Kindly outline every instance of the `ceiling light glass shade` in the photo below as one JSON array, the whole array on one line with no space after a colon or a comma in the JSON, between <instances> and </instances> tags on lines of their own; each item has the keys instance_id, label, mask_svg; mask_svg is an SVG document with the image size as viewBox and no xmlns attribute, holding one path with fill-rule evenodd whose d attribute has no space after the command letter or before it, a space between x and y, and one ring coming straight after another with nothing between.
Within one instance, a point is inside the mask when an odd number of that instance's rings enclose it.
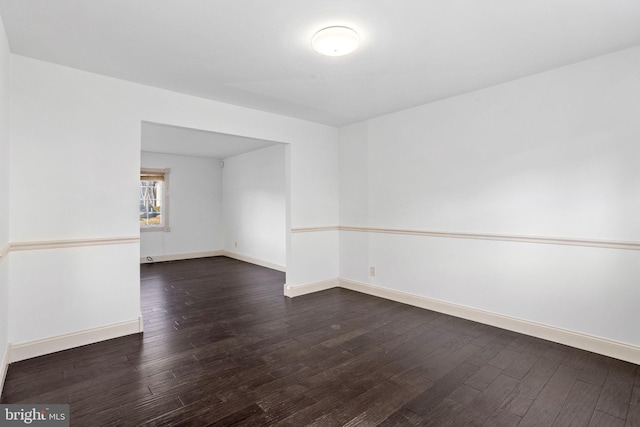
<instances>
[{"instance_id":1,"label":"ceiling light glass shade","mask_svg":"<svg viewBox=\"0 0 640 427\"><path fill-rule=\"evenodd\" d=\"M312 45L314 50L322 55L333 56L341 56L352 52L359 46L359 36L353 29L341 26L334 26L325 28L317 32L312 39Z\"/></svg>"}]
</instances>

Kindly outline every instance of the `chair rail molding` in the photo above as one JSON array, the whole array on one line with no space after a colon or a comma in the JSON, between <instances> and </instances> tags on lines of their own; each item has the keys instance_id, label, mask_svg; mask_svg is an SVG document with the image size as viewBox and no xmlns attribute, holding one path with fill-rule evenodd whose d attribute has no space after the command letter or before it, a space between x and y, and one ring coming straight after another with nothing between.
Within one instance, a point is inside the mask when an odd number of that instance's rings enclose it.
<instances>
[{"instance_id":1,"label":"chair rail molding","mask_svg":"<svg viewBox=\"0 0 640 427\"><path fill-rule=\"evenodd\" d=\"M360 226L314 226L312 227L300 227L291 229L291 233L306 233L311 232L334 231L334 230L352 232L393 234L398 235L409 235L429 237L506 241L528 243L579 246L631 250L640 250L640 242L579 238L573 238L546 236L514 235L508 234L473 233L425 230Z\"/></svg>"},{"instance_id":2,"label":"chair rail molding","mask_svg":"<svg viewBox=\"0 0 640 427\"><path fill-rule=\"evenodd\" d=\"M27 251L49 249L54 249L74 247L91 246L108 245L121 244L138 243L140 240L139 236L118 236L116 237L108 237L86 238L70 239L35 241L31 241L11 242L9 245L9 251Z\"/></svg>"}]
</instances>

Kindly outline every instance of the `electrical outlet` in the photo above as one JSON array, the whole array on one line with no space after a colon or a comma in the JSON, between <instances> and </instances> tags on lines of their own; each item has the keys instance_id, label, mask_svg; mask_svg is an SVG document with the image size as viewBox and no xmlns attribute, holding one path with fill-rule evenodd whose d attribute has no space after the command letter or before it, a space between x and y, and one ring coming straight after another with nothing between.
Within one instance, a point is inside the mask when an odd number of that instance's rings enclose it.
<instances>
[{"instance_id":1,"label":"electrical outlet","mask_svg":"<svg viewBox=\"0 0 640 427\"><path fill-rule=\"evenodd\" d=\"M236 240L234 243L234 248L237 248L238 246L238 244Z\"/></svg>"},{"instance_id":2,"label":"electrical outlet","mask_svg":"<svg viewBox=\"0 0 640 427\"><path fill-rule=\"evenodd\" d=\"M370 272L369 272L371 277L375 277L376 274L375 267L370 267Z\"/></svg>"}]
</instances>

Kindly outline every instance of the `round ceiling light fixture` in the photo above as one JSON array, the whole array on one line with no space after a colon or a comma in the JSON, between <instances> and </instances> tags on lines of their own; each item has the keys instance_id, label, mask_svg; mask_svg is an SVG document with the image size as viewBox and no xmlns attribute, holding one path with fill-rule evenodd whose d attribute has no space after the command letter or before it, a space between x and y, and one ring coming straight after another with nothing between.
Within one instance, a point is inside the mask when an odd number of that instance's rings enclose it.
<instances>
[{"instance_id":1,"label":"round ceiling light fixture","mask_svg":"<svg viewBox=\"0 0 640 427\"><path fill-rule=\"evenodd\" d=\"M332 26L320 30L314 34L311 41L313 49L320 54L328 56L342 56L352 52L359 46L359 36L356 31L348 27L340 26Z\"/></svg>"}]
</instances>

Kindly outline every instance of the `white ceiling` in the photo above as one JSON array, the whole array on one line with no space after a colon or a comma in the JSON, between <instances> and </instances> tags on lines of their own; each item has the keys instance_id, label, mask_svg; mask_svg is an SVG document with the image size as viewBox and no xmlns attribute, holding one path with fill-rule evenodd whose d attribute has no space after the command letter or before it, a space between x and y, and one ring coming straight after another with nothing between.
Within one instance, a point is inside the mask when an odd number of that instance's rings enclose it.
<instances>
[{"instance_id":1,"label":"white ceiling","mask_svg":"<svg viewBox=\"0 0 640 427\"><path fill-rule=\"evenodd\" d=\"M640 0L271 0L0 0L0 12L13 53L166 89L335 126L339 126L530 75L640 44ZM360 49L345 57L323 57L310 50L310 38L316 30L331 25L351 25L362 37Z\"/></svg>"},{"instance_id":2,"label":"white ceiling","mask_svg":"<svg viewBox=\"0 0 640 427\"><path fill-rule=\"evenodd\" d=\"M141 147L142 151L213 158L223 159L276 144L277 142L193 129L149 122L142 122L142 128Z\"/></svg>"}]
</instances>

